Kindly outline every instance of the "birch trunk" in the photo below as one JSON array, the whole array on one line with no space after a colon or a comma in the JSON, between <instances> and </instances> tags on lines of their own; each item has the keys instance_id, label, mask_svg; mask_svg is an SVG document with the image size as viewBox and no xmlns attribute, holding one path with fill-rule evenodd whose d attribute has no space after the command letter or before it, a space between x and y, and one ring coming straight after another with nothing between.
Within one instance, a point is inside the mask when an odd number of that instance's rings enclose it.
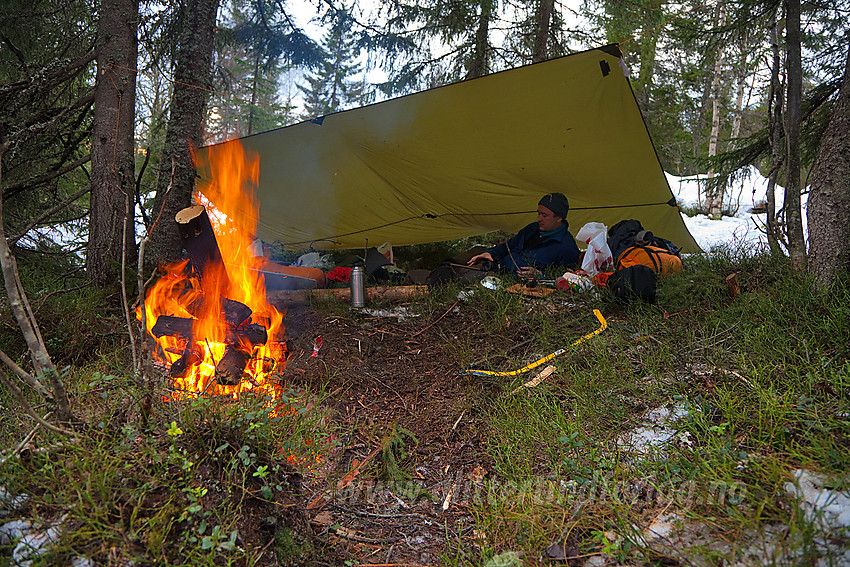
<instances>
[{"instance_id":1,"label":"birch trunk","mask_svg":"<svg viewBox=\"0 0 850 567\"><path fill-rule=\"evenodd\" d=\"M802 223L801 200L800 136L802 110L802 64L801 45L800 0L786 0L786 40L788 80L785 122L786 146L786 184L784 201L788 250L794 270L801 271L806 268L806 251Z\"/></svg>"},{"instance_id":2,"label":"birch trunk","mask_svg":"<svg viewBox=\"0 0 850 567\"><path fill-rule=\"evenodd\" d=\"M711 91L712 123L709 140L708 153L709 158L716 156L719 140L721 116L720 103L721 94L720 89L723 70L723 50L720 46L716 55ZM708 172L706 195L706 209L709 214L719 214L722 208L723 196L724 191L714 183L715 172L712 167ZM720 2L718 6L717 28L722 28L725 24L725 3Z\"/></svg>"}]
</instances>

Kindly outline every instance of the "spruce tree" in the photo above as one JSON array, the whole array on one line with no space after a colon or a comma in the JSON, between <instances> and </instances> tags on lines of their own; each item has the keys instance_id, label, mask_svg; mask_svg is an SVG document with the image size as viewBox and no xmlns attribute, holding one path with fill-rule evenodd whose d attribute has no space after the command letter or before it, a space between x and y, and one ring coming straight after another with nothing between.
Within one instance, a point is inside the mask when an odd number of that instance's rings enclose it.
<instances>
[{"instance_id":1,"label":"spruce tree","mask_svg":"<svg viewBox=\"0 0 850 567\"><path fill-rule=\"evenodd\" d=\"M306 84L297 85L304 96L304 118L312 118L367 104L373 100L372 88L367 87L363 79L364 69L358 60L361 50L351 29L351 14L344 10L339 10L330 15L331 25L322 41L323 60L318 70L305 77Z\"/></svg>"}]
</instances>

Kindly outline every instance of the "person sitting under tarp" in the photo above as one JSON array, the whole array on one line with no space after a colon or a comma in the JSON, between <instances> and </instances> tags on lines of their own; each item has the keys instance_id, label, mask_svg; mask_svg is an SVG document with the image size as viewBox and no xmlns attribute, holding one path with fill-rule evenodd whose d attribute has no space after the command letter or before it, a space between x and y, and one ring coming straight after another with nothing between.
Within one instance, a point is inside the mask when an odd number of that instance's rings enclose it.
<instances>
[{"instance_id":1,"label":"person sitting under tarp","mask_svg":"<svg viewBox=\"0 0 850 567\"><path fill-rule=\"evenodd\" d=\"M574 267L578 262L580 253L573 235L569 232L566 217L569 210L569 202L563 193L549 193L539 201L537 211L537 221L529 224L507 241L472 257L467 263L470 266L486 261L493 263L500 263L504 269L515 272L521 278L532 278L539 275L541 269L550 266Z\"/></svg>"}]
</instances>

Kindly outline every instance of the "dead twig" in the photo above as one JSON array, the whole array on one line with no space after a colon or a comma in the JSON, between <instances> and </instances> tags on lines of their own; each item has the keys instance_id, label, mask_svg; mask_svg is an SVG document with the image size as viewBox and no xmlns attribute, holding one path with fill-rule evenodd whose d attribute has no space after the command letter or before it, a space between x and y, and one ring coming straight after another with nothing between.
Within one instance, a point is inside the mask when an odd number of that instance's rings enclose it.
<instances>
[{"instance_id":1,"label":"dead twig","mask_svg":"<svg viewBox=\"0 0 850 567\"><path fill-rule=\"evenodd\" d=\"M38 431L42 426L40 423L37 423L35 427L28 433L16 447L12 452L12 455L18 455L23 449L26 445L30 443L35 436ZM49 417L50 414L46 414L48 415L44 417Z\"/></svg>"},{"instance_id":2,"label":"dead twig","mask_svg":"<svg viewBox=\"0 0 850 567\"><path fill-rule=\"evenodd\" d=\"M383 445L379 445L366 457L355 466L336 484L335 491L339 492L348 486L364 469L366 464L372 459L383 449ZM317 512L324 508L328 503L331 496L330 489L309 503L307 507L308 510L314 510Z\"/></svg>"},{"instance_id":3,"label":"dead twig","mask_svg":"<svg viewBox=\"0 0 850 567\"><path fill-rule=\"evenodd\" d=\"M442 319L458 305L459 301L460 300L456 300L449 308L446 312L437 319L419 331L409 336L412 338L417 336L434 325Z\"/></svg>"},{"instance_id":4,"label":"dead twig","mask_svg":"<svg viewBox=\"0 0 850 567\"><path fill-rule=\"evenodd\" d=\"M364 517L388 519L394 518L415 517L421 517L423 514L416 513L394 514L383 514L364 512L347 508L334 504L333 503L330 507L345 513Z\"/></svg>"},{"instance_id":5,"label":"dead twig","mask_svg":"<svg viewBox=\"0 0 850 567\"><path fill-rule=\"evenodd\" d=\"M130 208L130 200L128 195L125 199L125 213L123 221L122 240L122 255L121 278L121 299L130 342L133 365L134 371L138 369L135 335L132 327L127 296L126 279L127 234L127 227Z\"/></svg>"},{"instance_id":6,"label":"dead twig","mask_svg":"<svg viewBox=\"0 0 850 567\"><path fill-rule=\"evenodd\" d=\"M717 369L725 374L735 376L751 389L754 390L756 389L752 382L739 373L738 372L720 368Z\"/></svg>"},{"instance_id":7,"label":"dead twig","mask_svg":"<svg viewBox=\"0 0 850 567\"><path fill-rule=\"evenodd\" d=\"M452 428L452 431L456 430L456 429L462 418L465 413L466 409L464 409L459 416L455 422Z\"/></svg>"},{"instance_id":8,"label":"dead twig","mask_svg":"<svg viewBox=\"0 0 850 567\"><path fill-rule=\"evenodd\" d=\"M402 402L403 406L405 410L409 411L406 402L403 398L396 390L374 376L367 374L368 377L374 380L386 388L392 391Z\"/></svg>"},{"instance_id":9,"label":"dead twig","mask_svg":"<svg viewBox=\"0 0 850 567\"><path fill-rule=\"evenodd\" d=\"M382 545L388 543L393 543L401 540L401 538L376 539L358 535L355 531L345 527L339 527L332 531L333 534L339 537L353 541L374 545ZM381 564L363 564L372 567L375 565L383 565Z\"/></svg>"},{"instance_id":10,"label":"dead twig","mask_svg":"<svg viewBox=\"0 0 850 567\"><path fill-rule=\"evenodd\" d=\"M0 360L5 364L22 380L48 400L51 399L51 393L37 380L30 374L25 371L16 363L0 348Z\"/></svg>"}]
</instances>

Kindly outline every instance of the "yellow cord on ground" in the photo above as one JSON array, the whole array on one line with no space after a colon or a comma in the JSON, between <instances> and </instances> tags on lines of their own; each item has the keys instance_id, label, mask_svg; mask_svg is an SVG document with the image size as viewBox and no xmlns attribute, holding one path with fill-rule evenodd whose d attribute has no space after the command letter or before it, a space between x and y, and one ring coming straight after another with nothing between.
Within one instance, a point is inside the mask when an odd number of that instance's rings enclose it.
<instances>
[{"instance_id":1,"label":"yellow cord on ground","mask_svg":"<svg viewBox=\"0 0 850 567\"><path fill-rule=\"evenodd\" d=\"M500 372L495 371L467 369L464 374L479 376L515 376L524 373L537 367L565 353L567 349L577 345L602 332L607 328L607 323L601 313L597 308L592 311L600 323L600 327L575 341L567 347L559 349L552 353L517 370Z\"/></svg>"}]
</instances>

